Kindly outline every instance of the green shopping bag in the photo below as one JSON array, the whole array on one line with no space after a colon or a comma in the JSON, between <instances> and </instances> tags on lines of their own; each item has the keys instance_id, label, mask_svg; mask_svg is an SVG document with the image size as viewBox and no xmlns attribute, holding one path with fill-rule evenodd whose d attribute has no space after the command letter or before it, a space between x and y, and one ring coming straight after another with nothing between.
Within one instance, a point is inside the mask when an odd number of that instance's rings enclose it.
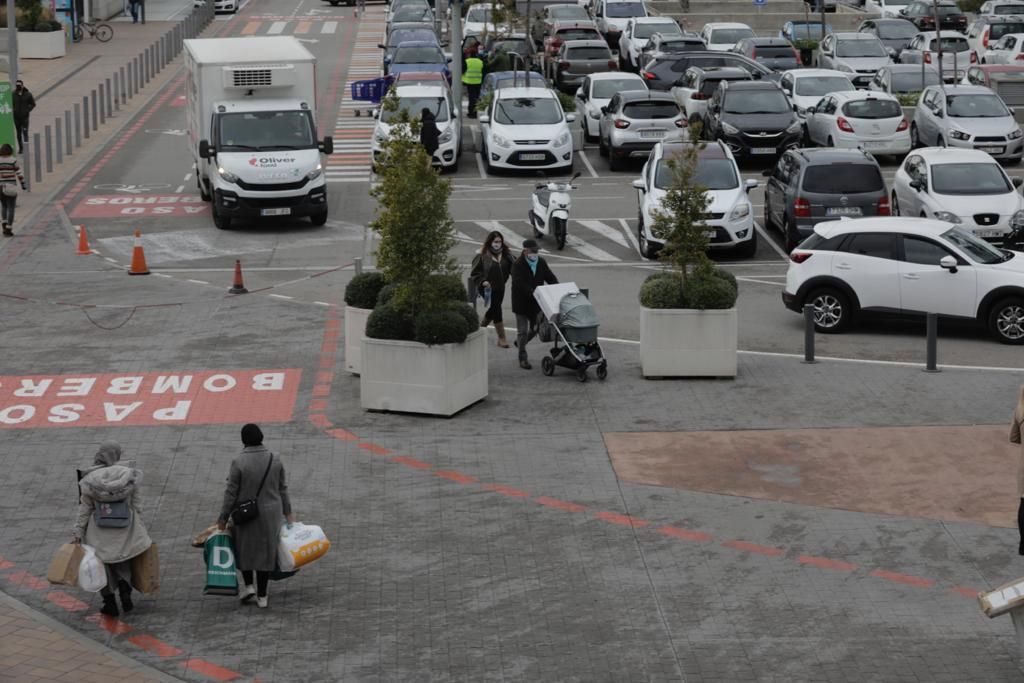
<instances>
[{"instance_id":1,"label":"green shopping bag","mask_svg":"<svg viewBox=\"0 0 1024 683\"><path fill-rule=\"evenodd\" d=\"M204 558L207 569L204 594L211 595L218 595L237 596L239 591L234 550L231 535L225 532L218 532L211 535L206 541L204 547Z\"/></svg>"}]
</instances>

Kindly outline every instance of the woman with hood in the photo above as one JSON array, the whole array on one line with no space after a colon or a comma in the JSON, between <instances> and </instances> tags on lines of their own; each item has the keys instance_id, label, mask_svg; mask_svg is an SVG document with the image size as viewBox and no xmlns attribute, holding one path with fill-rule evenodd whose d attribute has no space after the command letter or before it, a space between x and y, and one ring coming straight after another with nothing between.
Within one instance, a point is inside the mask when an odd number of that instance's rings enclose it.
<instances>
[{"instance_id":1,"label":"woman with hood","mask_svg":"<svg viewBox=\"0 0 1024 683\"><path fill-rule=\"evenodd\" d=\"M1018 462L1017 485L1020 502L1018 510L1018 525L1020 534L1019 555L1024 555L1024 445L1021 445ZM1011 421L1010 442L1018 445L1022 444L1021 433L1024 426L1024 386L1022 386L1016 408Z\"/></svg>"},{"instance_id":2,"label":"woman with hood","mask_svg":"<svg viewBox=\"0 0 1024 683\"><path fill-rule=\"evenodd\" d=\"M433 112L429 108L423 107L421 113L420 142L430 158L428 165L432 165L433 160L433 156L439 147L440 137L440 131L436 123L436 118Z\"/></svg>"},{"instance_id":3,"label":"woman with hood","mask_svg":"<svg viewBox=\"0 0 1024 683\"><path fill-rule=\"evenodd\" d=\"M119 465L123 451L118 443L109 442L101 445L94 458L94 465L85 472L79 481L80 501L73 542L92 546L97 556L105 565L108 584L100 590L104 602L100 613L109 616L118 616L119 612L114 592L120 593L121 607L125 613L133 610L130 560L146 551L153 544L141 517L141 496L139 490L143 474L129 461ZM101 510L114 503L125 503L120 507L127 516L127 525L122 520L112 527L106 522Z\"/></svg>"}]
</instances>

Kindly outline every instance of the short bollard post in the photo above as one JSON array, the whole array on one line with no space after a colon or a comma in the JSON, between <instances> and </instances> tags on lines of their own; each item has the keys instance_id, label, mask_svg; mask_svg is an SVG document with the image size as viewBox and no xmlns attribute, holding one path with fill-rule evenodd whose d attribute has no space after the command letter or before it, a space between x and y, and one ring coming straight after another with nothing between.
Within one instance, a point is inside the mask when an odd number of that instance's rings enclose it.
<instances>
[{"instance_id":1,"label":"short bollard post","mask_svg":"<svg viewBox=\"0 0 1024 683\"><path fill-rule=\"evenodd\" d=\"M44 143L46 167L46 173L50 175L53 171L52 133L51 127L47 124L44 128Z\"/></svg>"},{"instance_id":2,"label":"short bollard post","mask_svg":"<svg viewBox=\"0 0 1024 683\"><path fill-rule=\"evenodd\" d=\"M936 313L928 313L926 317L926 333L927 337L926 348L926 372L939 372L937 365L937 342L938 318Z\"/></svg>"},{"instance_id":3,"label":"short bollard post","mask_svg":"<svg viewBox=\"0 0 1024 683\"><path fill-rule=\"evenodd\" d=\"M42 166L40 162L41 154L42 152L41 137L39 133L33 133L32 139L33 145L33 162L35 165L35 179L38 183L42 181Z\"/></svg>"},{"instance_id":4,"label":"short bollard post","mask_svg":"<svg viewBox=\"0 0 1024 683\"><path fill-rule=\"evenodd\" d=\"M113 97L112 82L111 78L105 78L105 102L107 117L113 117Z\"/></svg>"},{"instance_id":5,"label":"short bollard post","mask_svg":"<svg viewBox=\"0 0 1024 683\"><path fill-rule=\"evenodd\" d=\"M363 261L362 257L354 257L354 264L355 274L358 275L362 274L363 270Z\"/></svg>"},{"instance_id":6,"label":"short bollard post","mask_svg":"<svg viewBox=\"0 0 1024 683\"><path fill-rule=\"evenodd\" d=\"M118 73L118 82L119 86L118 91L120 100L120 104L126 106L127 102L126 84L125 77L125 66L120 66Z\"/></svg>"},{"instance_id":7,"label":"short bollard post","mask_svg":"<svg viewBox=\"0 0 1024 683\"><path fill-rule=\"evenodd\" d=\"M33 163L31 151L27 141L24 144L24 177L27 190L31 190L32 184L32 172Z\"/></svg>"},{"instance_id":8,"label":"short bollard post","mask_svg":"<svg viewBox=\"0 0 1024 683\"><path fill-rule=\"evenodd\" d=\"M80 104L76 102L73 106L74 110L74 143L75 147L81 147L81 108Z\"/></svg>"},{"instance_id":9,"label":"short bollard post","mask_svg":"<svg viewBox=\"0 0 1024 683\"><path fill-rule=\"evenodd\" d=\"M96 89L92 89L90 92L91 117L90 118L92 130L94 131L98 130L98 118L97 95Z\"/></svg>"},{"instance_id":10,"label":"short bollard post","mask_svg":"<svg viewBox=\"0 0 1024 683\"><path fill-rule=\"evenodd\" d=\"M90 135L89 101L87 96L83 96L82 101L82 114L84 139L89 139Z\"/></svg>"},{"instance_id":11,"label":"short bollard post","mask_svg":"<svg viewBox=\"0 0 1024 683\"><path fill-rule=\"evenodd\" d=\"M811 303L803 305L804 327L804 363L812 364L816 363L815 356L815 332L814 307Z\"/></svg>"},{"instance_id":12,"label":"short bollard post","mask_svg":"<svg viewBox=\"0 0 1024 683\"><path fill-rule=\"evenodd\" d=\"M63 163L63 131L62 120L60 117L56 117L54 123L56 162L59 165Z\"/></svg>"},{"instance_id":13,"label":"short bollard post","mask_svg":"<svg viewBox=\"0 0 1024 683\"><path fill-rule=\"evenodd\" d=\"M65 110L64 115L65 143L65 154L70 157L73 153L72 148L72 130L71 113L69 110Z\"/></svg>"},{"instance_id":14,"label":"short bollard post","mask_svg":"<svg viewBox=\"0 0 1024 683\"><path fill-rule=\"evenodd\" d=\"M99 124L105 124L106 120L105 101L105 95L104 84L100 83L98 86L98 97L99 119Z\"/></svg>"}]
</instances>

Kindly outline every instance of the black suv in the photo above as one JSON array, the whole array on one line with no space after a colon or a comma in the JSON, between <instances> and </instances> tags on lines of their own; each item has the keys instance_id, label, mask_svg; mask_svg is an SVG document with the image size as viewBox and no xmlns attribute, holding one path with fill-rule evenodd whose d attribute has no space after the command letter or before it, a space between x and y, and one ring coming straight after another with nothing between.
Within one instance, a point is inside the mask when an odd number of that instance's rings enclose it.
<instances>
[{"instance_id":1,"label":"black suv","mask_svg":"<svg viewBox=\"0 0 1024 683\"><path fill-rule=\"evenodd\" d=\"M913 22L920 31L953 30L966 33L967 27L967 18L956 3L948 0L942 0L937 3L939 26L936 26L935 17L935 8L930 0L917 0L900 11L900 16Z\"/></svg>"},{"instance_id":2,"label":"black suv","mask_svg":"<svg viewBox=\"0 0 1024 683\"><path fill-rule=\"evenodd\" d=\"M793 105L777 83L765 81L722 81L712 97L705 117L703 134L706 139L720 139L731 148L735 156L773 161L786 150L799 144L803 131L802 124L793 110Z\"/></svg>"},{"instance_id":3,"label":"black suv","mask_svg":"<svg viewBox=\"0 0 1024 683\"><path fill-rule=\"evenodd\" d=\"M774 80L779 78L779 74L742 55L717 51L694 51L690 52L667 54L655 57L644 66L640 73L644 78L650 90L669 91L674 86L681 86L685 72L690 66L707 67L737 67L745 69L756 79L765 78Z\"/></svg>"}]
</instances>

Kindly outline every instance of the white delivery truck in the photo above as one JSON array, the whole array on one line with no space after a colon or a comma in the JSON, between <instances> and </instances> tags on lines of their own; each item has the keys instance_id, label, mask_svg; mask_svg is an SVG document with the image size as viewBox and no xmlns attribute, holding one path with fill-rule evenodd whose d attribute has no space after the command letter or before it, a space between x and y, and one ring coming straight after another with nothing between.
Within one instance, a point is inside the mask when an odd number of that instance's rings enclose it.
<instances>
[{"instance_id":1,"label":"white delivery truck","mask_svg":"<svg viewBox=\"0 0 1024 683\"><path fill-rule=\"evenodd\" d=\"M213 221L219 229L229 229L233 221L272 216L308 216L314 225L324 225L328 215L327 194L322 155L333 153L332 137L317 138L315 58L296 38L283 36L185 40L187 125L200 193L205 201L212 201Z\"/></svg>"}]
</instances>

